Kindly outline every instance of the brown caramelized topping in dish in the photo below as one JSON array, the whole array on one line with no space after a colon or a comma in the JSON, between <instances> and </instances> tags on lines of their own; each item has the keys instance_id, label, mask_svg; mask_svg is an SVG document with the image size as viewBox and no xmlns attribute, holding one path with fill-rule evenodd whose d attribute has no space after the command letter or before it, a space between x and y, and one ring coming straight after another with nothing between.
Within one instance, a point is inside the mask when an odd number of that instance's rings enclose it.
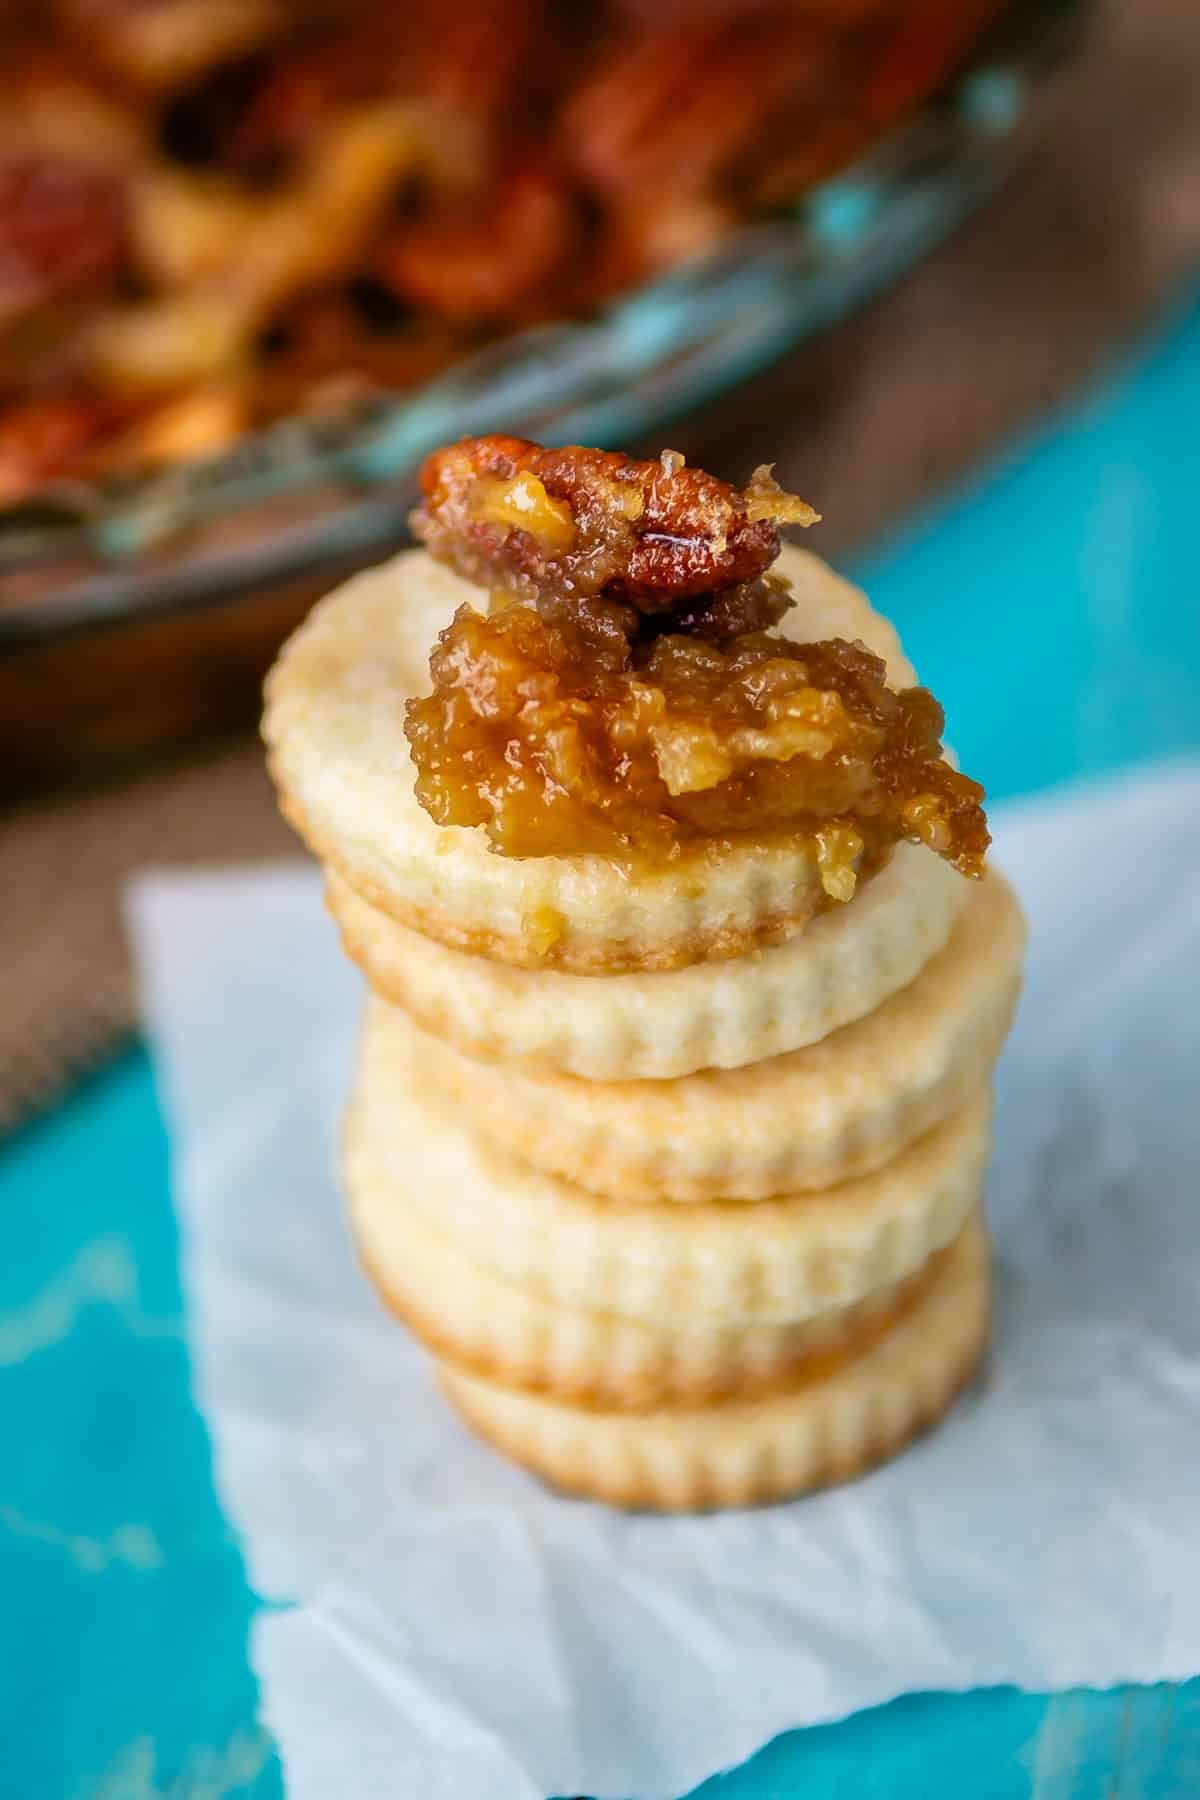
<instances>
[{"instance_id":1,"label":"brown caramelized topping in dish","mask_svg":"<svg viewBox=\"0 0 1200 1800\"><path fill-rule=\"evenodd\" d=\"M938 96L1010 0L591 0L400 0L0 0L0 504L24 501L49 485L129 476L229 451L241 436L288 416L353 423L369 395L411 392L484 345L549 321L583 317L690 258L710 256L742 226L777 216L791 223L805 194Z\"/></svg>"},{"instance_id":2,"label":"brown caramelized topping in dish","mask_svg":"<svg viewBox=\"0 0 1200 1800\"><path fill-rule=\"evenodd\" d=\"M417 798L439 825L484 825L493 849L514 856L599 853L630 862L664 862L692 849L804 835L815 843L825 889L834 900L849 900L859 875L902 838L925 843L967 875L980 875L989 839L979 785L951 768L942 754L943 709L925 688L889 689L884 663L861 645L838 639L798 644L774 630L793 602L785 583L767 573L779 550L778 523L809 523L818 516L759 471L741 492L665 453L655 464L583 448L545 450L521 439L494 437L467 441L431 456L422 472L425 501L414 522L433 555L492 591L487 615L462 605L431 653L433 692L408 703L406 727L417 769Z\"/></svg>"}]
</instances>

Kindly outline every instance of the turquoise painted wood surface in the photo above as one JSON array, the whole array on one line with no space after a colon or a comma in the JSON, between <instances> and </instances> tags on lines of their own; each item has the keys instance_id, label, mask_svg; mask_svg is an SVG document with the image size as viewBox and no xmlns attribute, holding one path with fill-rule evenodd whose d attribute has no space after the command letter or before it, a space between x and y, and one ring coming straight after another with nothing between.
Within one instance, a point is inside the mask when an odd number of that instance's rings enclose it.
<instances>
[{"instance_id":1,"label":"turquoise painted wood surface","mask_svg":"<svg viewBox=\"0 0 1200 1800\"><path fill-rule=\"evenodd\" d=\"M137 1049L80 1088L65 1104L0 1147L0 1777L2 1800L265 1800L283 1793L283 1775L261 1724L245 1646L254 1605L238 1549L215 1499L208 1436L192 1404L166 1141L147 1058ZM922 673L945 698L964 762L1002 796L1200 745L1200 548L1195 527L1200 406L1200 305L1194 296L1130 362L1052 425L855 570L898 621ZM1200 1796L1200 1680L1179 1686L1041 1697L1009 1691L913 1696L834 1726L788 1735L697 1791L696 1800L923 1800L945 1794L986 1800L1194 1800ZM1049 667L1066 674L1062 692L1047 685Z\"/></svg>"}]
</instances>

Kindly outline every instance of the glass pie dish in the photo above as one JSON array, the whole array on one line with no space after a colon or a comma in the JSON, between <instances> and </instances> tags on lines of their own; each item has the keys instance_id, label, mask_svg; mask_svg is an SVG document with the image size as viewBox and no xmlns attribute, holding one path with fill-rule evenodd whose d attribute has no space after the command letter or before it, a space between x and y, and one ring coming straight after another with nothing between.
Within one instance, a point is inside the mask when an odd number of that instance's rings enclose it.
<instances>
[{"instance_id":1,"label":"glass pie dish","mask_svg":"<svg viewBox=\"0 0 1200 1800\"><path fill-rule=\"evenodd\" d=\"M261 674L282 637L317 595L346 574L404 544L418 465L431 448L469 433L504 428L551 442L642 444L675 419L712 401L877 293L946 236L1002 177L1014 132L1043 76L1068 46L1083 0L1016 0L942 89L848 166L769 218L740 227L712 250L582 318L513 331L408 394L364 396L337 410L285 418L208 460L178 463L151 474L62 484L0 514L0 785L8 794L51 779L92 773L162 743L245 720L254 711Z\"/></svg>"}]
</instances>

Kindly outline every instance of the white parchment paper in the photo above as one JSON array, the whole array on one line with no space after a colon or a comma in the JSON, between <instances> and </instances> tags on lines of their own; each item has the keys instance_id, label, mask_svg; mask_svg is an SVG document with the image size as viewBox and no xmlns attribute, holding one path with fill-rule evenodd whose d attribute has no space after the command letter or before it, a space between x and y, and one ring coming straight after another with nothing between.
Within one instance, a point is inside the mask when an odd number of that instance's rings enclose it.
<instances>
[{"instance_id":1,"label":"white parchment paper","mask_svg":"<svg viewBox=\"0 0 1200 1800\"><path fill-rule=\"evenodd\" d=\"M221 1497L244 1542L252 1584L277 1605L258 1616L252 1651L294 1799L536 1800L566 1792L663 1800L744 1757L782 1729L829 1719L907 1691L1010 1682L1035 1688L1186 1677L1200 1669L1200 773L1193 764L1022 805L997 820L998 855L1021 889L1034 927L1026 995L1003 1067L990 1207L1000 1255L998 1338L987 1376L936 1434L858 1485L774 1509L682 1521L627 1516L554 1496L471 1440L436 1396L424 1357L382 1313L351 1259L332 1173L338 1113L350 1072L359 989L337 948L311 868L145 877L131 903L149 1021L171 1130L198 1398L212 1429Z\"/></svg>"}]
</instances>

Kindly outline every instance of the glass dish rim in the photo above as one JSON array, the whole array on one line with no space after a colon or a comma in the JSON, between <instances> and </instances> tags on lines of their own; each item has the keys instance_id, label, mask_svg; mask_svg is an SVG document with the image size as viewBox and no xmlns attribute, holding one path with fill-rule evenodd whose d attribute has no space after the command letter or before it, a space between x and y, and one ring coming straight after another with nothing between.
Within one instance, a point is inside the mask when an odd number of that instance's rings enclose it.
<instances>
[{"instance_id":1,"label":"glass dish rim","mask_svg":"<svg viewBox=\"0 0 1200 1800\"><path fill-rule=\"evenodd\" d=\"M82 578L0 606L0 654L87 630L236 599L237 594L387 552L403 542L416 469L430 449L473 431L517 428L549 441L614 441L636 437L733 386L879 290L949 232L999 178L1004 153L1042 75L1063 57L1088 0L1014 0L940 92L831 178L816 185L784 216L742 227L713 251L583 318L530 328L474 353L414 393L371 400L344 421L294 416L241 440L226 454L124 482L70 489L47 525L35 522L48 503L0 514L0 575L71 555L89 560ZM203 535L233 517L264 528L244 545L205 545ZM281 525L271 509L330 495L315 515ZM22 509L35 520L22 532Z\"/></svg>"}]
</instances>

